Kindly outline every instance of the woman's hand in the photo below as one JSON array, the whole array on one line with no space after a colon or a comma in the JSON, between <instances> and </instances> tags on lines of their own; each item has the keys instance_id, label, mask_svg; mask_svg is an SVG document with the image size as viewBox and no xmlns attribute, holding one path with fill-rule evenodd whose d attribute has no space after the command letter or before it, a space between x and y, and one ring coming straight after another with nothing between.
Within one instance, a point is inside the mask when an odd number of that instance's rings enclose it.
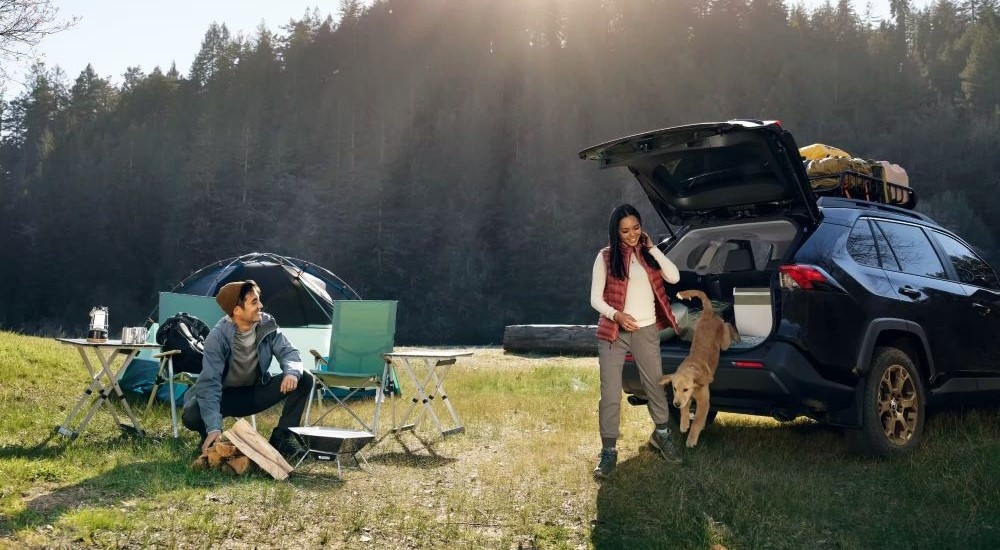
<instances>
[{"instance_id":1,"label":"woman's hand","mask_svg":"<svg viewBox=\"0 0 1000 550\"><path fill-rule=\"evenodd\" d=\"M643 248L650 249L654 247L655 245L647 232L643 232L639 239L639 243Z\"/></svg>"},{"instance_id":2,"label":"woman's hand","mask_svg":"<svg viewBox=\"0 0 1000 550\"><path fill-rule=\"evenodd\" d=\"M634 317L624 312L616 312L614 316L615 322L623 329L629 332L635 331L639 328Z\"/></svg>"}]
</instances>

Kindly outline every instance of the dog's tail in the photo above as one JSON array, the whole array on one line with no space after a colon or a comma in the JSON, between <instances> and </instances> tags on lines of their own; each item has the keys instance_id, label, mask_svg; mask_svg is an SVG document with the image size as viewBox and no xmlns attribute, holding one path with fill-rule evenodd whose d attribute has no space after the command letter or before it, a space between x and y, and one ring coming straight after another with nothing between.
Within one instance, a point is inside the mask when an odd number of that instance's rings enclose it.
<instances>
[{"instance_id":1,"label":"dog's tail","mask_svg":"<svg viewBox=\"0 0 1000 550\"><path fill-rule=\"evenodd\" d=\"M714 312L711 300L709 300L707 296L702 290L691 289L680 292L677 294L678 298L686 300L693 298L699 298L702 304L702 311L710 314Z\"/></svg>"}]
</instances>

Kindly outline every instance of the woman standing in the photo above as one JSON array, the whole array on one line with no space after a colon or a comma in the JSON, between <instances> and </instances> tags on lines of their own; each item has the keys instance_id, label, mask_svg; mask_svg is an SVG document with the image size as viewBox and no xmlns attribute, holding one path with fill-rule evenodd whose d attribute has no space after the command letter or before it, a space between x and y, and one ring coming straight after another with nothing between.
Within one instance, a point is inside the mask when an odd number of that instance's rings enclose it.
<instances>
[{"instance_id":1,"label":"woman standing","mask_svg":"<svg viewBox=\"0 0 1000 550\"><path fill-rule=\"evenodd\" d=\"M609 246L600 251L594 263L591 293L591 306L601 314L597 331L601 388L599 407L599 426L602 445L599 462L593 473L596 478L606 478L615 468L617 461L616 443L619 435L622 388L622 370L626 352L633 354L648 401L648 410L655 426L649 443L669 462L681 462L673 443L668 425L668 402L664 389L658 382L662 375L659 331L668 327L677 328L663 281L674 283L679 281L679 270L651 241L648 235L642 230L640 213L632 206L624 203L612 211L609 223Z\"/></svg>"}]
</instances>

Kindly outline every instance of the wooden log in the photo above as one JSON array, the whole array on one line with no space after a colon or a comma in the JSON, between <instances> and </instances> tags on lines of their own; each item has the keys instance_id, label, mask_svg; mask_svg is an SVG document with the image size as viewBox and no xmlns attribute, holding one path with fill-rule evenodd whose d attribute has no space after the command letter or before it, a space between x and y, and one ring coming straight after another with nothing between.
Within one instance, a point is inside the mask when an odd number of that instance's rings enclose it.
<instances>
[{"instance_id":1,"label":"wooden log","mask_svg":"<svg viewBox=\"0 0 1000 550\"><path fill-rule=\"evenodd\" d=\"M503 342L503 349L508 352L527 353L545 353L571 355L597 355L596 325L559 325L538 324L534 325L511 325L505 327Z\"/></svg>"},{"instance_id":2,"label":"wooden log","mask_svg":"<svg viewBox=\"0 0 1000 550\"><path fill-rule=\"evenodd\" d=\"M281 455L245 420L241 418L235 422L232 428L224 432L227 439L231 442L245 455L249 457L252 461L278 480L285 480L293 469Z\"/></svg>"},{"instance_id":3,"label":"wooden log","mask_svg":"<svg viewBox=\"0 0 1000 550\"><path fill-rule=\"evenodd\" d=\"M243 455L231 459L225 465L232 470L234 474L241 475L249 468L251 463L249 457Z\"/></svg>"}]
</instances>

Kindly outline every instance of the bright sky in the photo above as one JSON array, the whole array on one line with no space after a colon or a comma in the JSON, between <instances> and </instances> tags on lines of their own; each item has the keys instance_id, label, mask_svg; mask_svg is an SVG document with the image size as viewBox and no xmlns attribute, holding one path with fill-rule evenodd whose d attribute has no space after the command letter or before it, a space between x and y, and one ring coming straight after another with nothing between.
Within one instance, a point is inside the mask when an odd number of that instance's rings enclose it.
<instances>
[{"instance_id":1,"label":"bright sky","mask_svg":"<svg viewBox=\"0 0 1000 550\"><path fill-rule=\"evenodd\" d=\"M277 34L292 19L301 19L308 9L318 8L322 17L330 15L337 19L340 6L340 0L53 0L61 20L77 16L80 20L70 29L51 35L44 39L37 52L49 67L59 65L72 82L90 62L98 74L120 84L122 75L128 67L138 65L147 73L159 65L164 72L175 62L179 71L186 75L206 33L212 22L225 23L233 37L240 32L252 37L261 23ZM10 72L14 80L23 80L23 72L31 63L26 63ZM24 82L8 82L8 95L19 93Z\"/></svg>"},{"instance_id":2,"label":"bright sky","mask_svg":"<svg viewBox=\"0 0 1000 550\"><path fill-rule=\"evenodd\" d=\"M337 19L340 6L340 0L53 0L61 19L80 18L72 28L50 36L43 41L37 52L50 68L58 64L72 82L90 62L98 74L120 85L122 75L128 67L138 65L147 73L157 66L166 71L174 61L179 71L186 75L211 22L224 23L234 36L241 32L250 37L262 22L271 30L277 33L292 19L301 19L307 9L318 8L322 17L330 15ZM6 84L6 95L10 97L23 91L24 72L31 63L26 63L19 67L9 67L8 72L13 81ZM863 14L870 3L873 15L888 18L888 0L854 0L855 10ZM826 0L790 0L789 4L801 2L810 8L822 4ZM916 5L925 5L931 0L916 0ZM477 1L504 1L500 0L472 0Z\"/></svg>"}]
</instances>

